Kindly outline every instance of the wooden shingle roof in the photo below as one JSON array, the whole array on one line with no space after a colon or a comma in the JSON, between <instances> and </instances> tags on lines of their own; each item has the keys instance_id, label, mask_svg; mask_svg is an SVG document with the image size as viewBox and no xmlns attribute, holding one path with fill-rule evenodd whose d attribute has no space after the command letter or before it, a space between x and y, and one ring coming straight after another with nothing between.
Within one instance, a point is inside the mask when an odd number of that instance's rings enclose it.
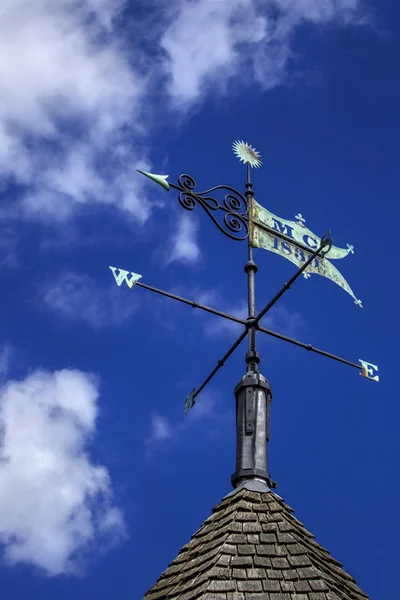
<instances>
[{"instance_id":1,"label":"wooden shingle roof","mask_svg":"<svg viewBox=\"0 0 400 600\"><path fill-rule=\"evenodd\" d=\"M178 556L161 575L157 582L145 595L144 600L368 600L368 596L357 587L354 579L344 571L341 564L330 556L329 552L315 542L314 538L294 516L291 508L278 496L272 492L254 492L242 487L230 495L214 508L212 514L192 537L191 541L182 548Z\"/></svg>"}]
</instances>

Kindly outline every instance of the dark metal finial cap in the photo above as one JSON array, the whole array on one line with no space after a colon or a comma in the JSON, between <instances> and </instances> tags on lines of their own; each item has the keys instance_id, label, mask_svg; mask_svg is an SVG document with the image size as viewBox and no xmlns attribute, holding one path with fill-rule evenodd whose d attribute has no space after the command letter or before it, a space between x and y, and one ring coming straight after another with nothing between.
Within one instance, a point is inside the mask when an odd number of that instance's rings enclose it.
<instances>
[{"instance_id":1,"label":"dark metal finial cap","mask_svg":"<svg viewBox=\"0 0 400 600\"><path fill-rule=\"evenodd\" d=\"M268 470L267 451L267 443L269 439L270 404L272 396L270 384L261 374L251 371L241 379L235 389L236 403L236 424L237 436L236 459L236 470L231 479L234 488L244 480L257 478L266 482L269 487L273 486Z\"/></svg>"}]
</instances>

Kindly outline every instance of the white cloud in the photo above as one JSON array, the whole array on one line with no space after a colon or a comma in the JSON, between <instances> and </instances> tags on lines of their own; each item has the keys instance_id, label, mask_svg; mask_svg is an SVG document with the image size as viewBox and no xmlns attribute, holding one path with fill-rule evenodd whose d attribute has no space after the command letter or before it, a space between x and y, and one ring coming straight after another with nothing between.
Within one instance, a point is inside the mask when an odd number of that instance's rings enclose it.
<instances>
[{"instance_id":1,"label":"white cloud","mask_svg":"<svg viewBox=\"0 0 400 600\"><path fill-rule=\"evenodd\" d=\"M191 293L188 297L187 289L180 286L174 288L173 293L209 307L219 310L227 314L246 320L248 312L247 300L242 299L234 303L226 298L219 290L214 288L206 289L190 284ZM277 303L260 322L260 326L291 337L295 337L302 333L306 325L300 313L288 310L285 305ZM243 325L219 316L208 313L200 309L192 311L191 318L200 318L204 335L210 338L227 337L234 340L243 330ZM180 305L176 302L163 298L159 300L161 306L168 307L169 313L168 319L163 315L159 322L163 323L168 322L169 327L174 322ZM259 338L264 338L266 334L259 333ZM264 306L258 304L257 309L261 310ZM173 313L174 318L170 318Z\"/></svg>"},{"instance_id":2,"label":"white cloud","mask_svg":"<svg viewBox=\"0 0 400 600\"><path fill-rule=\"evenodd\" d=\"M161 38L161 44L170 59L166 68L170 83L169 92L178 105L186 105L194 102L198 103L210 89L226 92L229 81L236 76L246 77L248 81L254 79L267 89L283 83L287 75L288 62L292 55L292 35L298 26L307 21L319 25L335 22L339 24L358 24L362 22L361 0L229 0L194 0L190 1L180 0L176 16Z\"/></svg>"},{"instance_id":3,"label":"white cloud","mask_svg":"<svg viewBox=\"0 0 400 600\"><path fill-rule=\"evenodd\" d=\"M204 323L204 332L209 337L218 337L227 333L237 338L244 329L243 325L236 323L233 321L217 316L213 317L210 315ZM243 301L234 305L224 302L218 293L217 297L218 299L217 305L213 304L211 306L233 316L243 319L247 318L248 311L247 302Z\"/></svg>"},{"instance_id":4,"label":"white cloud","mask_svg":"<svg viewBox=\"0 0 400 600\"><path fill-rule=\"evenodd\" d=\"M4 268L12 269L18 267L17 244L17 237L15 233L12 229L4 225L0 225L0 270Z\"/></svg>"},{"instance_id":5,"label":"white cloud","mask_svg":"<svg viewBox=\"0 0 400 600\"><path fill-rule=\"evenodd\" d=\"M173 235L170 243L171 247L167 261L167 263L178 262L192 264L197 262L201 256L201 252L197 240L197 225L192 215L189 215L184 213L180 215L177 226L177 231Z\"/></svg>"},{"instance_id":6,"label":"white cloud","mask_svg":"<svg viewBox=\"0 0 400 600\"><path fill-rule=\"evenodd\" d=\"M182 426L190 426L195 423L204 419L214 419L219 420L224 419L226 415L219 413L217 409L216 396L209 391L206 391L201 393L196 399L196 403L194 407L192 407L186 416Z\"/></svg>"},{"instance_id":7,"label":"white cloud","mask_svg":"<svg viewBox=\"0 0 400 600\"><path fill-rule=\"evenodd\" d=\"M278 9L282 15L291 16L291 20L295 22L300 20L309 21L316 23L325 23L335 20L341 23L358 23L363 22L363 9L361 0L271 0L270 4Z\"/></svg>"},{"instance_id":8,"label":"white cloud","mask_svg":"<svg viewBox=\"0 0 400 600\"><path fill-rule=\"evenodd\" d=\"M150 443L155 443L162 442L171 438L173 434L173 430L171 425L166 418L160 415L154 415L152 419L151 426L151 432L149 438L148 438Z\"/></svg>"},{"instance_id":9,"label":"white cloud","mask_svg":"<svg viewBox=\"0 0 400 600\"><path fill-rule=\"evenodd\" d=\"M169 95L186 116L186 105L200 102L207 91L225 92L235 76L239 76L243 86L256 80L266 89L279 84L286 78L288 61L292 56L292 34L301 23L308 21L318 26L326 23L355 24L362 22L361 0L177 0L154 3L145 17L133 16L125 0L4 0L0 9L0 76L2 91L0 110L0 175L4 183L17 181L24 189L22 206L25 216L64 220L72 215L83 205L98 203L112 204L142 222L149 216L151 208L142 191L143 179L134 176L134 168L149 168L142 140L148 145L148 131L160 117L159 112ZM195 260L199 253L195 244L189 244L186 250L190 260ZM151 50L147 39L151 32Z\"/></svg>"},{"instance_id":10,"label":"white cloud","mask_svg":"<svg viewBox=\"0 0 400 600\"><path fill-rule=\"evenodd\" d=\"M39 298L44 307L55 314L67 319L78 322L82 322L97 330L120 325L126 321L138 308L138 298L128 289L122 289L112 285L102 291L93 279L88 276L74 273L65 273L53 281L43 284L40 289Z\"/></svg>"},{"instance_id":11,"label":"white cloud","mask_svg":"<svg viewBox=\"0 0 400 600\"><path fill-rule=\"evenodd\" d=\"M146 450L146 457L151 458L155 451L167 444L176 443L180 440L182 434L197 423L205 419L221 421L227 419L226 415L221 414L217 409L216 396L206 391L200 395L194 407L190 410L188 414L184 416L184 403L182 398L182 418L179 420L174 419L173 423L165 416L158 414L153 414L151 422L149 435L145 438L144 442Z\"/></svg>"},{"instance_id":12,"label":"white cloud","mask_svg":"<svg viewBox=\"0 0 400 600\"><path fill-rule=\"evenodd\" d=\"M287 79L289 59L293 59L292 38L297 27L307 21L319 26L330 23L342 25L363 23L366 19L359 0L177 0L151 2L145 17L131 11L126 0L3 0L0 10L0 76L2 91L0 110L0 175L6 197L8 183L18 182L19 196L8 213L10 219L22 213L24 218L64 221L78 214L84 206L98 204L113 205L128 217L143 224L151 213L152 203L144 196L144 178L135 176L135 168L150 169L146 149L162 110L174 107L176 120L187 117L190 106L201 102L207 92L229 93L236 76L240 78L244 90L247 84L257 82L266 89L280 84ZM177 240L172 259L193 263L201 256L197 243L189 238L189 219L181 222L181 241ZM15 252L2 260L5 265L17 265Z\"/></svg>"},{"instance_id":13,"label":"white cloud","mask_svg":"<svg viewBox=\"0 0 400 600\"><path fill-rule=\"evenodd\" d=\"M305 322L299 313L295 311L290 311L283 305L276 304L261 321L260 325L266 328L291 337L295 337L301 333L305 326ZM195 299L200 303L222 311L230 315L246 320L248 311L247 301L243 300L234 304L227 302L216 289L198 291L195 294ZM238 337L243 330L243 326L230 320L221 317L208 315L203 311L200 310L194 314L201 315L203 322L203 330L206 336L213 338L229 335L230 338ZM259 339L267 334L258 333ZM258 306L259 311L262 307Z\"/></svg>"},{"instance_id":14,"label":"white cloud","mask_svg":"<svg viewBox=\"0 0 400 600\"><path fill-rule=\"evenodd\" d=\"M6 376L8 372L11 352L11 348L9 344L5 344L0 350L0 381Z\"/></svg>"},{"instance_id":15,"label":"white cloud","mask_svg":"<svg viewBox=\"0 0 400 600\"><path fill-rule=\"evenodd\" d=\"M0 540L4 549L4 558L8 564L24 563L43 569L49 576L80 572L86 553L105 544L115 543L126 534L122 514L113 504L110 477L105 467L91 462L86 448L95 433L98 393L98 384L90 375L74 370L63 370L54 373L36 372L21 381L10 381L0 389L1 458L0 463Z\"/></svg>"},{"instance_id":16,"label":"white cloud","mask_svg":"<svg viewBox=\"0 0 400 600\"><path fill-rule=\"evenodd\" d=\"M173 427L170 421L165 416L158 414L153 414L151 421L149 435L144 439L145 453L146 458L149 459L153 456L155 450L163 446L168 442L173 442L177 440L177 437L180 431L179 427Z\"/></svg>"},{"instance_id":17,"label":"white cloud","mask_svg":"<svg viewBox=\"0 0 400 600\"><path fill-rule=\"evenodd\" d=\"M273 307L261 321L260 325L266 328L290 337L296 337L303 331L306 326L306 324L301 314L295 311L290 311L283 305L278 305ZM267 335L259 332L259 336L265 336Z\"/></svg>"},{"instance_id":18,"label":"white cloud","mask_svg":"<svg viewBox=\"0 0 400 600\"><path fill-rule=\"evenodd\" d=\"M132 178L133 169L139 163L137 143L131 139L135 131L139 137L143 129L138 113L146 86L146 78L135 68L121 37L116 18L124 7L125 1L89 0L4 0L0 9L0 79L2 83L2 101L0 107L0 175L29 188L22 206L29 215L48 215L62 219L70 215L75 205L91 202L113 203L143 221L148 215L149 209L144 198L138 199L141 182Z\"/></svg>"}]
</instances>

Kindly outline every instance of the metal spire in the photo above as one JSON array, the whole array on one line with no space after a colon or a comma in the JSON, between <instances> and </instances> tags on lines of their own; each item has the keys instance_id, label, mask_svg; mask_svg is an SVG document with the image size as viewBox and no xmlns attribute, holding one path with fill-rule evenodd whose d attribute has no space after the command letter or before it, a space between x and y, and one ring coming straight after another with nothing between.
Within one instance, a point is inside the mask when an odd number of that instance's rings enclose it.
<instances>
[{"instance_id":1,"label":"metal spire","mask_svg":"<svg viewBox=\"0 0 400 600\"><path fill-rule=\"evenodd\" d=\"M235 389L236 407L236 469L231 479L234 489L245 480L257 478L266 490L277 485L270 478L268 468L268 453L270 410L270 405L272 398L272 391L269 383L259 371L260 358L256 346L256 324L255 275L259 269L253 259L253 249L251 243L251 235L248 236L248 261L244 267L248 283L248 315L247 319L248 329L248 350L246 355L247 371L245 376L241 378ZM251 180L251 163L248 159L246 163L247 177L245 193L248 203L250 230L252 225L252 206L254 195ZM236 154L243 160L241 154L246 156L246 148L237 143L234 147ZM262 163L259 156L254 149L256 166Z\"/></svg>"}]
</instances>

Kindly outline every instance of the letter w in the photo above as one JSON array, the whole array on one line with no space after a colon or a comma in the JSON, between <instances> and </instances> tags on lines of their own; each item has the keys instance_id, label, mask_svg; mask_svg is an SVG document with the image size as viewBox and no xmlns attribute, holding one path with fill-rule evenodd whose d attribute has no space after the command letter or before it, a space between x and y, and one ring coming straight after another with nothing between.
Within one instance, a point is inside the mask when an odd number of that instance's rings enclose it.
<instances>
[{"instance_id":1,"label":"letter w","mask_svg":"<svg viewBox=\"0 0 400 600\"><path fill-rule=\"evenodd\" d=\"M130 281L128 278L129 272L125 270L118 268L119 274L116 273L117 270L118 269L112 266L108 266L111 269L118 287L125 281L126 281L128 288L132 288L134 285L142 276L138 274L131 272L131 277Z\"/></svg>"}]
</instances>

